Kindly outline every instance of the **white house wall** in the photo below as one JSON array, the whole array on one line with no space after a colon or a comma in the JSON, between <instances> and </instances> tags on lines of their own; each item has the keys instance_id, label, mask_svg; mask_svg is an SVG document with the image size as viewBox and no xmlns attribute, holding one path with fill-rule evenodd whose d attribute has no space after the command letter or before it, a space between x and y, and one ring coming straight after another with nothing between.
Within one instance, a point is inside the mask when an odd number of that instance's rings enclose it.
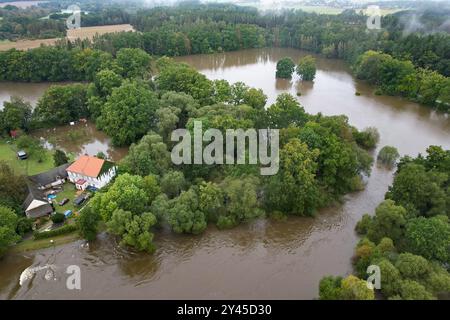
<instances>
[{"instance_id":1,"label":"white house wall","mask_svg":"<svg viewBox=\"0 0 450 320\"><path fill-rule=\"evenodd\" d=\"M68 175L69 181L75 184L79 179L83 179L86 180L88 185L100 189L107 185L115 176L116 174L116 167L112 167L109 171L96 178L91 177L75 173L68 171Z\"/></svg>"}]
</instances>

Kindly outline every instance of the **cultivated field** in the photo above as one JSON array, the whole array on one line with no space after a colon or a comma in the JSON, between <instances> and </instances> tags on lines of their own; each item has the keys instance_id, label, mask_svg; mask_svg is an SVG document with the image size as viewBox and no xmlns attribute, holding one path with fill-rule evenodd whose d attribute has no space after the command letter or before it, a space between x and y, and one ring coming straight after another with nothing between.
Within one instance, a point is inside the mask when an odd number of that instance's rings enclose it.
<instances>
[{"instance_id":1,"label":"cultivated field","mask_svg":"<svg viewBox=\"0 0 450 320\"><path fill-rule=\"evenodd\" d=\"M124 24L120 25L112 25L104 26L88 27L84 27L79 29L67 30L67 38L70 40L74 40L78 38L83 39L91 39L97 34L102 35L100 34L111 33L126 31L134 31L133 27L128 24ZM41 44L48 45L54 45L60 38L54 38L50 39L24 40L13 42L8 41L2 42L0 40L0 51L8 50L14 48L20 50L25 50L39 47Z\"/></svg>"},{"instance_id":2,"label":"cultivated field","mask_svg":"<svg viewBox=\"0 0 450 320\"><path fill-rule=\"evenodd\" d=\"M125 32L130 31L134 31L133 27L129 24L123 24L121 25L113 25L103 26L89 27L85 27L78 29L67 30L67 38L70 40L74 40L78 38L83 39L87 39L85 38L91 39L97 34L102 35L100 34L120 32L125 31Z\"/></svg>"}]
</instances>

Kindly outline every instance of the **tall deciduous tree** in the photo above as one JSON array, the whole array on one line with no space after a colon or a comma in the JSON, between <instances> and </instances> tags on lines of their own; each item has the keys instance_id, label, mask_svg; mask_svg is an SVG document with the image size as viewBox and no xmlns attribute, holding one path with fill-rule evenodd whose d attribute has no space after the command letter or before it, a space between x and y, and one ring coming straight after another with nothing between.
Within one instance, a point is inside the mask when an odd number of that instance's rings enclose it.
<instances>
[{"instance_id":1,"label":"tall deciduous tree","mask_svg":"<svg viewBox=\"0 0 450 320\"><path fill-rule=\"evenodd\" d=\"M102 193L97 193L90 202L92 209L100 213L104 221L109 221L113 213L116 209L121 209L132 212L134 214L139 214L146 211L150 205L150 199L146 189L144 179L140 176L131 175L126 173L119 176L116 179L106 192Z\"/></svg>"},{"instance_id":2,"label":"tall deciduous tree","mask_svg":"<svg viewBox=\"0 0 450 320\"><path fill-rule=\"evenodd\" d=\"M43 125L50 125L67 124L72 121L76 121L81 118L89 118L89 112L87 106L87 87L83 84L69 84L71 85L57 86L51 86L39 100L33 115L34 120L35 120Z\"/></svg>"},{"instance_id":3,"label":"tall deciduous tree","mask_svg":"<svg viewBox=\"0 0 450 320\"><path fill-rule=\"evenodd\" d=\"M65 152L59 149L56 149L54 155L53 154L54 165L57 167L62 165L68 163L69 159L65 153Z\"/></svg>"},{"instance_id":4,"label":"tall deciduous tree","mask_svg":"<svg viewBox=\"0 0 450 320\"><path fill-rule=\"evenodd\" d=\"M154 93L146 86L138 82L124 81L120 87L113 90L112 94L108 97L107 101L103 107L101 112L101 116L97 119L97 123L101 129L111 136L112 140L115 145L128 145L136 141L144 135L154 124L156 115L155 114L159 106L159 102Z\"/></svg>"},{"instance_id":5,"label":"tall deciduous tree","mask_svg":"<svg viewBox=\"0 0 450 320\"><path fill-rule=\"evenodd\" d=\"M170 154L167 148L166 144L164 144L162 137L154 133L149 133L142 138L137 144L132 144L129 151L128 155L122 160L121 164L124 170L133 174L144 176L151 174L163 176L170 166Z\"/></svg>"},{"instance_id":6,"label":"tall deciduous tree","mask_svg":"<svg viewBox=\"0 0 450 320\"><path fill-rule=\"evenodd\" d=\"M16 233L16 229L18 221L18 216L10 209L8 207L0 206L0 256L2 256L8 248L11 245L18 241L20 238Z\"/></svg>"},{"instance_id":7,"label":"tall deciduous tree","mask_svg":"<svg viewBox=\"0 0 450 320\"><path fill-rule=\"evenodd\" d=\"M306 144L297 139L292 139L283 147L280 153L280 168L278 174L269 178L269 182L265 193L267 206L272 211L276 210L284 212L288 214L303 215L309 216L313 214L316 207L318 206L320 197L318 185L315 176L318 166L316 160L319 154L319 149L310 150Z\"/></svg>"},{"instance_id":8,"label":"tall deciduous tree","mask_svg":"<svg viewBox=\"0 0 450 320\"><path fill-rule=\"evenodd\" d=\"M28 131L30 124L32 113L32 108L29 102L25 102L21 97L12 96L10 101L5 101L3 105L3 110L0 111L0 122L1 128L8 133L12 130L19 129L26 131Z\"/></svg>"},{"instance_id":9,"label":"tall deciduous tree","mask_svg":"<svg viewBox=\"0 0 450 320\"><path fill-rule=\"evenodd\" d=\"M22 204L26 197L27 191L27 187L25 177L21 175L17 175L9 165L5 161L0 161L0 205L10 207L17 211L15 212L22 213Z\"/></svg>"},{"instance_id":10,"label":"tall deciduous tree","mask_svg":"<svg viewBox=\"0 0 450 320\"><path fill-rule=\"evenodd\" d=\"M144 51L140 49L134 48L123 48L118 51L116 57L116 61L118 65L122 70L122 74L125 78L142 77L145 75L150 73L150 62L151 56Z\"/></svg>"},{"instance_id":11,"label":"tall deciduous tree","mask_svg":"<svg viewBox=\"0 0 450 320\"><path fill-rule=\"evenodd\" d=\"M154 251L155 247L153 241L154 236L150 229L156 224L156 218L152 213L148 212L140 214L134 214L129 211L125 211L121 209L116 209L113 213L111 219L107 224L108 230L112 233L121 237L121 244L131 246L140 251L146 251L150 253Z\"/></svg>"},{"instance_id":12,"label":"tall deciduous tree","mask_svg":"<svg viewBox=\"0 0 450 320\"><path fill-rule=\"evenodd\" d=\"M79 215L77 219L78 229L82 237L89 241L95 240L98 230L98 225L101 218L99 211L93 210L91 206L86 206L83 210Z\"/></svg>"}]
</instances>

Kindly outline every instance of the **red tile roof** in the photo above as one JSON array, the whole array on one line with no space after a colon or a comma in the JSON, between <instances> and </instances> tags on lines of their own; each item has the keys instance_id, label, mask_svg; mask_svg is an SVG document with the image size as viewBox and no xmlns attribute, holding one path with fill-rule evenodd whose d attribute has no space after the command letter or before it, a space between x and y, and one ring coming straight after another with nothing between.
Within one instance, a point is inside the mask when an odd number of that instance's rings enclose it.
<instances>
[{"instance_id":1,"label":"red tile roof","mask_svg":"<svg viewBox=\"0 0 450 320\"><path fill-rule=\"evenodd\" d=\"M100 173L103 166L105 160L94 157L86 156L88 155L83 155L67 168L67 171L73 173L91 177L97 178Z\"/></svg>"}]
</instances>

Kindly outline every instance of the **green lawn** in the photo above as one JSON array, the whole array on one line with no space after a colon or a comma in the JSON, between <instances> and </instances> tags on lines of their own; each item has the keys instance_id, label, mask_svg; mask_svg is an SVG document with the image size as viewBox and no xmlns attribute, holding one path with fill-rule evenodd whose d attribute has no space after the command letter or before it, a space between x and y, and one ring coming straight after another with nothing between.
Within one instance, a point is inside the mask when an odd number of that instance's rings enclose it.
<instances>
[{"instance_id":1,"label":"green lawn","mask_svg":"<svg viewBox=\"0 0 450 320\"><path fill-rule=\"evenodd\" d=\"M0 160L6 161L16 172L26 175L32 175L47 171L54 167L53 158L53 152L49 150L45 151L47 155L44 161L40 163L36 160L32 158L25 160L19 160L16 155L17 149L14 144L8 144L3 138L0 142Z\"/></svg>"},{"instance_id":2,"label":"green lawn","mask_svg":"<svg viewBox=\"0 0 450 320\"><path fill-rule=\"evenodd\" d=\"M73 203L73 201L76 197L76 189L73 183L68 182L66 183L65 183L63 187L63 191L60 192L55 195L58 196L54 199L56 212L64 213L65 211L70 210L74 213L80 209L80 207L75 207ZM65 198L69 199L69 202L63 206L59 206L58 203Z\"/></svg>"},{"instance_id":3,"label":"green lawn","mask_svg":"<svg viewBox=\"0 0 450 320\"><path fill-rule=\"evenodd\" d=\"M81 239L77 230L70 233L53 237L46 239L35 240L32 238L23 241L13 246L9 249L9 253L18 253L35 250L47 248L52 246L56 246L72 242ZM49 242L53 239L53 243Z\"/></svg>"}]
</instances>

